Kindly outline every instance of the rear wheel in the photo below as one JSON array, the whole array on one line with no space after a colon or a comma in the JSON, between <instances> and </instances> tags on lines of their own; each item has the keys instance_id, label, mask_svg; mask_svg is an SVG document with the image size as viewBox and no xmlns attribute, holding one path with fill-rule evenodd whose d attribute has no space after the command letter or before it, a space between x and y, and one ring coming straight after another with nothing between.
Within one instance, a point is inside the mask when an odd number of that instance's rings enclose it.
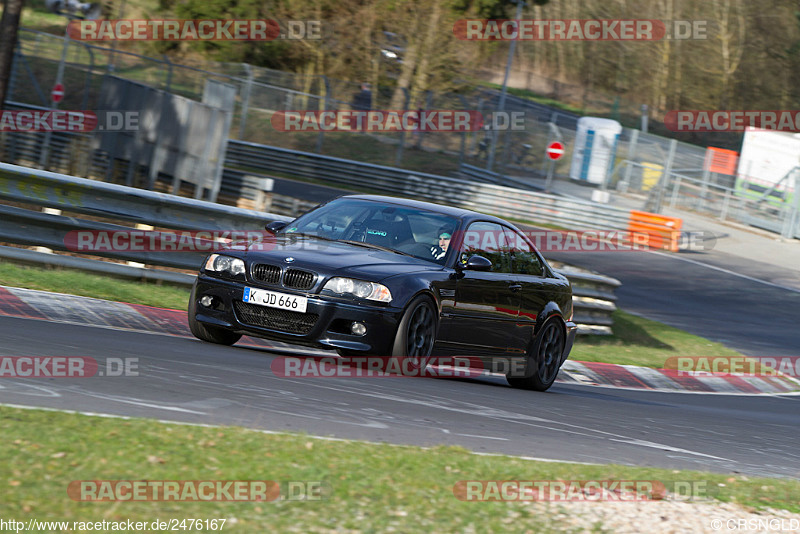
<instances>
[{"instance_id":1,"label":"rear wheel","mask_svg":"<svg viewBox=\"0 0 800 534\"><path fill-rule=\"evenodd\" d=\"M196 320L196 311L197 303L195 290L193 287L190 298L188 312L188 321L190 330L195 337L207 342L224 345L233 345L243 336L222 328L204 324Z\"/></svg>"},{"instance_id":2,"label":"rear wheel","mask_svg":"<svg viewBox=\"0 0 800 534\"><path fill-rule=\"evenodd\" d=\"M544 325L527 357L525 377L507 375L507 380L512 387L540 391L545 391L551 387L557 376L565 344L564 331L557 319L551 319Z\"/></svg>"}]
</instances>

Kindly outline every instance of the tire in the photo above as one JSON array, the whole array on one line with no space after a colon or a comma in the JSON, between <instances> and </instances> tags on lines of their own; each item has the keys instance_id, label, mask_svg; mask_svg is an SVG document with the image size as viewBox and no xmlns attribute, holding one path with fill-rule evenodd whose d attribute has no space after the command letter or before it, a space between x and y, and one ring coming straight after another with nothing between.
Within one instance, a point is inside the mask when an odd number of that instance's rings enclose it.
<instances>
[{"instance_id":1,"label":"tire","mask_svg":"<svg viewBox=\"0 0 800 534\"><path fill-rule=\"evenodd\" d=\"M193 288L190 297L188 312L188 321L190 330L194 336L201 340L212 343L223 345L233 345L243 336L222 328L211 325L206 325L196 320L195 316L197 303L195 293L195 288Z\"/></svg>"},{"instance_id":2,"label":"tire","mask_svg":"<svg viewBox=\"0 0 800 534\"><path fill-rule=\"evenodd\" d=\"M506 375L508 383L515 388L539 391L545 391L551 387L558 375L561 359L565 345L565 337L564 330L557 319L550 319L544 325L527 356L525 377Z\"/></svg>"},{"instance_id":3,"label":"tire","mask_svg":"<svg viewBox=\"0 0 800 534\"><path fill-rule=\"evenodd\" d=\"M438 325L436 310L435 306L429 297L420 295L413 299L407 307L399 324L392 347L392 357L399 360L400 368L404 374L418 377L427 365L433 351Z\"/></svg>"}]
</instances>

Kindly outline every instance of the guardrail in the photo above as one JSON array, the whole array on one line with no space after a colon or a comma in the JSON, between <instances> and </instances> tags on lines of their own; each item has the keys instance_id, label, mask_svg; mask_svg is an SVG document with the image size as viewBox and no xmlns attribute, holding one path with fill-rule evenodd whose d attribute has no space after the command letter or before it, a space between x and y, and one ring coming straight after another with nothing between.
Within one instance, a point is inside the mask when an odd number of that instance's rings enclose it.
<instances>
[{"instance_id":1,"label":"guardrail","mask_svg":"<svg viewBox=\"0 0 800 534\"><path fill-rule=\"evenodd\" d=\"M348 160L322 155L239 141L229 141L225 166L235 165L247 170L300 177L385 194L422 199L514 219L561 226L574 230L614 230L629 232L634 218L632 211L594 202L485 183L482 183ZM666 244L665 248L676 251L679 233L672 224L639 226L639 230L650 235L652 244ZM674 239L663 239L670 232L674 233Z\"/></svg>"},{"instance_id":2,"label":"guardrail","mask_svg":"<svg viewBox=\"0 0 800 534\"><path fill-rule=\"evenodd\" d=\"M413 197L513 218L548 224L556 224L570 229L607 230L628 230L631 220L630 211L582 200L524 190L532 187L512 177L503 177L503 183L516 186L508 187L406 170L400 168L376 165L317 154L234 140L228 140L221 190L224 195L253 200L245 206L264 210L264 199L256 198L262 186L258 183L263 177L247 177L247 171L265 174L293 176L351 187L355 186L362 190L405 197ZM487 181L500 180L501 176L470 165L462 165L462 169ZM102 154L95 153L83 166L97 169L102 166ZM36 156L40 143L35 141L37 134L29 134L24 143ZM653 242L664 242L663 234L673 228L653 228ZM65 162L70 163L68 137L76 134L63 133L65 141L61 149L65 154ZM676 238L666 241L675 244Z\"/></svg>"},{"instance_id":3,"label":"guardrail","mask_svg":"<svg viewBox=\"0 0 800 534\"><path fill-rule=\"evenodd\" d=\"M499 185L512 186L526 190L542 190L542 188L514 177L492 171L479 167L464 163L459 166L459 175L470 180L470 181L488 183Z\"/></svg>"},{"instance_id":4,"label":"guardrail","mask_svg":"<svg viewBox=\"0 0 800 534\"><path fill-rule=\"evenodd\" d=\"M58 210L53 213L0 204L0 241L29 246L40 246L68 252L67 235L74 231L130 231L134 227L118 224L122 222L146 225L167 230L261 230L266 223L275 220L289 220L289 217L223 205L17 166L0 163L0 199ZM591 274L566 271L574 287L575 317L580 333L611 334L611 313L615 308L614 289L621 284L612 278ZM175 283L192 283L193 275L121 265L87 258L58 255L10 247L0 247L0 256L18 261L67 266L122 276L162 279ZM140 262L150 265L190 270L197 270L206 252L93 250L90 255L118 260ZM113 221L107 222L78 218L61 214L60 210ZM409 182L414 184L417 192L420 182Z\"/></svg>"},{"instance_id":5,"label":"guardrail","mask_svg":"<svg viewBox=\"0 0 800 534\"><path fill-rule=\"evenodd\" d=\"M573 319L578 325L578 333L583 334L608 335L612 334L613 319L612 314L617 308L615 303L617 299L614 290L622 284L617 280L610 277L584 271L578 271L571 267L566 266L555 269L569 279L573 289L573 304L574 312Z\"/></svg>"}]
</instances>

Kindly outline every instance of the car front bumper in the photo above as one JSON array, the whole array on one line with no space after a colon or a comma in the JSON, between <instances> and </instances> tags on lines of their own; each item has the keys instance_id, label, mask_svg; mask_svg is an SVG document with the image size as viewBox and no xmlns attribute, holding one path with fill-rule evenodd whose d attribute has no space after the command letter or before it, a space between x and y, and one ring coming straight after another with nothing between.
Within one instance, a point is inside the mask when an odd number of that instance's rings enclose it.
<instances>
[{"instance_id":1,"label":"car front bumper","mask_svg":"<svg viewBox=\"0 0 800 534\"><path fill-rule=\"evenodd\" d=\"M380 355L389 355L398 325L404 309L390 306L372 305L341 299L336 299L279 288L280 293L308 297L307 313L287 311L243 302L245 282L231 281L200 274L195 283L193 292L195 315L197 321L243 334L289 343L321 348L353 350ZM359 322L366 326L366 334L358 336L350 332L350 328L353 322ZM206 295L212 297L214 303L208 307L200 305L200 299Z\"/></svg>"}]
</instances>

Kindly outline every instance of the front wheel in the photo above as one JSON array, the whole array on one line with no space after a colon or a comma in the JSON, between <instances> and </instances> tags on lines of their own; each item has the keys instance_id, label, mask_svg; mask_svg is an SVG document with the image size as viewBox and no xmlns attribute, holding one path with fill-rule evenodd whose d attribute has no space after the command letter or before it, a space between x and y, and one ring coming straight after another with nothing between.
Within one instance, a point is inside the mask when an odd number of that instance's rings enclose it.
<instances>
[{"instance_id":1,"label":"front wheel","mask_svg":"<svg viewBox=\"0 0 800 534\"><path fill-rule=\"evenodd\" d=\"M392 349L392 357L400 359L401 368L404 374L414 374L418 376L426 367L433 351L437 329L437 319L436 308L431 300L421 295L411 301L400 322L396 333Z\"/></svg>"},{"instance_id":2,"label":"front wheel","mask_svg":"<svg viewBox=\"0 0 800 534\"><path fill-rule=\"evenodd\" d=\"M234 345L243 335L226 330L222 328L204 324L195 319L197 303L195 290L193 287L190 297L188 312L188 321L191 333L197 338L207 342L224 345Z\"/></svg>"},{"instance_id":3,"label":"front wheel","mask_svg":"<svg viewBox=\"0 0 800 534\"><path fill-rule=\"evenodd\" d=\"M527 357L525 377L507 375L507 381L511 386L516 388L540 391L545 391L551 387L557 376L565 344L564 330L556 319L550 319L543 327ZM536 371L528 375L531 369Z\"/></svg>"}]
</instances>

